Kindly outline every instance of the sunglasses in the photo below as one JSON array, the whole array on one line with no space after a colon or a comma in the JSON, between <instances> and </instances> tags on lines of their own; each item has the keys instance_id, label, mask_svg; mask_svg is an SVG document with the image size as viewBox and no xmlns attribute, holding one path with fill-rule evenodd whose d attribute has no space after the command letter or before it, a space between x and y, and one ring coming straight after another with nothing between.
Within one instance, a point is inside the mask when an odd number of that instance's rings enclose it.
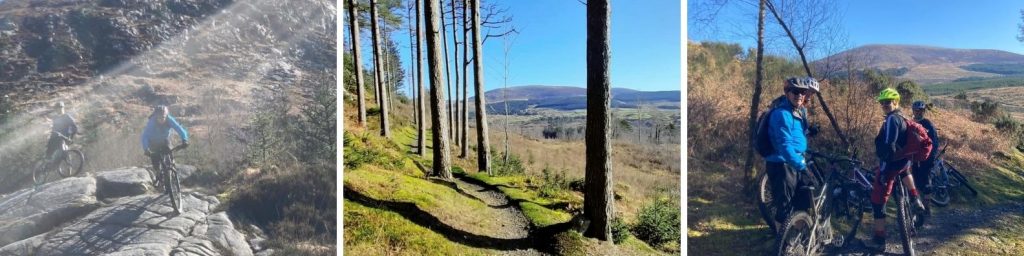
<instances>
[{"instance_id":1,"label":"sunglasses","mask_svg":"<svg viewBox=\"0 0 1024 256\"><path fill-rule=\"evenodd\" d=\"M808 89L789 88L785 90L788 93L792 93L792 94L808 96L814 93L813 91Z\"/></svg>"},{"instance_id":2,"label":"sunglasses","mask_svg":"<svg viewBox=\"0 0 1024 256\"><path fill-rule=\"evenodd\" d=\"M878 104L883 105L889 105L893 103L893 100L883 100L878 102L880 103Z\"/></svg>"}]
</instances>

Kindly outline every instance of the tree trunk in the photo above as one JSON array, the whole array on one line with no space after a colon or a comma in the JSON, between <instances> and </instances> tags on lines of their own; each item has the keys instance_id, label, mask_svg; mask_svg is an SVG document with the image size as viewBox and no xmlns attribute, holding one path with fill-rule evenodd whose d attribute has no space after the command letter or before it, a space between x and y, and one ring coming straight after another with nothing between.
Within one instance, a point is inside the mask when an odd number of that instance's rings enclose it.
<instances>
[{"instance_id":1,"label":"tree trunk","mask_svg":"<svg viewBox=\"0 0 1024 256\"><path fill-rule=\"evenodd\" d=\"M445 69L446 63L442 61L442 51L440 41L442 37L439 31L439 26L443 25L441 22L439 0L426 0L425 9L426 32L427 49L429 73L429 78L431 86L431 102L432 106L431 113L433 148L433 174L447 180L451 180L453 178L450 167L450 156L448 136L446 132L448 124L444 114L447 111L445 103L445 94L444 89L441 85L442 81L442 69Z\"/></svg>"},{"instance_id":2,"label":"tree trunk","mask_svg":"<svg viewBox=\"0 0 1024 256\"><path fill-rule=\"evenodd\" d=\"M416 37L413 19L414 17L412 13L414 7L410 5L407 10L407 24L409 40L410 62L408 63L410 66L407 72L410 85L409 88L411 104L413 105L412 122L419 127L420 123L418 118L419 112L419 106L414 103L416 99L416 93L415 88L417 88L416 82L418 82L413 76L415 72L416 58L415 37Z\"/></svg>"},{"instance_id":3,"label":"tree trunk","mask_svg":"<svg viewBox=\"0 0 1024 256\"><path fill-rule=\"evenodd\" d=\"M461 65L458 64L459 60L459 41L457 40L458 28L457 23L456 0L451 0L451 13L452 29L453 55L453 59L452 59L455 83L454 84L454 98L452 98L453 106L452 110L453 112L453 133L454 131L453 139L458 146L461 142L460 137L461 136L460 113L459 109L460 73L459 69Z\"/></svg>"},{"instance_id":4,"label":"tree trunk","mask_svg":"<svg viewBox=\"0 0 1024 256\"><path fill-rule=\"evenodd\" d=\"M763 64L763 58L764 42L763 42L765 10L765 0L759 0L759 8L757 34L757 46L754 91L751 100L751 107L749 113L748 129L749 127L748 138L751 143L747 151L744 167L746 190L751 191L757 175L753 168L754 164L754 147L756 127L756 122L760 99L762 92L762 84L764 75Z\"/></svg>"},{"instance_id":5,"label":"tree trunk","mask_svg":"<svg viewBox=\"0 0 1024 256\"><path fill-rule=\"evenodd\" d=\"M803 46L798 43L796 38L792 32L780 16L771 2L765 2L766 7L770 10L777 21L787 34L798 53L806 73L808 77L813 77L813 74L809 66L803 51ZM816 93L817 98L821 104L824 111L829 119L834 130L843 142L848 151L851 146L847 137L842 132L834 116L831 112L821 93Z\"/></svg>"},{"instance_id":6,"label":"tree trunk","mask_svg":"<svg viewBox=\"0 0 1024 256\"><path fill-rule=\"evenodd\" d=\"M490 150L486 106L486 100L484 96L484 86L482 48L480 29L481 24L479 10L479 0L471 0L473 21L472 27L473 33L473 48L474 54L473 56L475 88L476 120L477 144L478 166L478 171L485 172L493 176L493 171L489 168L490 158Z\"/></svg>"},{"instance_id":7,"label":"tree trunk","mask_svg":"<svg viewBox=\"0 0 1024 256\"><path fill-rule=\"evenodd\" d=\"M451 73L448 63L449 63L449 58L447 34L447 29L444 23L443 6L438 6L441 12L440 13L441 39L443 43L444 51L445 72L445 76L447 88L447 99L452 99L453 98L451 94L452 91L451 78L452 80ZM450 101L448 102L444 102L447 106L448 128L454 127L453 119L455 114L452 111L452 105ZM448 133L448 137L450 138L454 136L450 129L443 131Z\"/></svg>"},{"instance_id":8,"label":"tree trunk","mask_svg":"<svg viewBox=\"0 0 1024 256\"><path fill-rule=\"evenodd\" d=\"M416 0L416 62L416 78L418 86L418 90L419 98L417 98L417 104L419 108L420 114L418 118L419 121L417 151L420 156L425 156L425 143L426 123L425 115L426 113L424 95L425 91L423 83L422 70L423 70L422 61L422 52L421 43L423 40L423 29L420 23L422 18L420 16L423 12L422 4L423 0Z\"/></svg>"},{"instance_id":9,"label":"tree trunk","mask_svg":"<svg viewBox=\"0 0 1024 256\"><path fill-rule=\"evenodd\" d=\"M386 84L384 84L385 76L382 72L381 66L378 66L375 70L379 79L378 79L376 83L379 89L378 99L381 115L381 136L388 138L390 137L388 114L388 101ZM381 64L383 56L381 49L380 34L378 23L378 14L376 4L376 0L370 0L371 12L371 24L373 32L373 41L375 58L377 59L377 65Z\"/></svg>"},{"instance_id":10,"label":"tree trunk","mask_svg":"<svg viewBox=\"0 0 1024 256\"><path fill-rule=\"evenodd\" d=\"M609 27L610 8L608 0L589 0L586 5L587 11L587 84L586 161L584 213L590 224L586 231L585 236L607 241L611 240L611 223L614 213L613 190L613 183L610 157L609 124L609 92L610 88L609 67L610 54Z\"/></svg>"},{"instance_id":11,"label":"tree trunk","mask_svg":"<svg viewBox=\"0 0 1024 256\"><path fill-rule=\"evenodd\" d=\"M349 13L351 33L353 48L352 48L354 60L353 62L357 89L358 124L360 126L365 125L366 119L366 115L365 106L363 74L361 62L361 55L359 30L356 0L349 0Z\"/></svg>"},{"instance_id":12,"label":"tree trunk","mask_svg":"<svg viewBox=\"0 0 1024 256\"><path fill-rule=\"evenodd\" d=\"M470 15L468 9L469 7L468 0L463 0L463 14L462 18L463 30L463 58L462 62L463 70L463 84L462 104L460 118L461 116L461 130L460 137L461 153L460 157L465 158L468 154L468 106L468 90L469 56L469 48L468 33L470 29L468 27L468 15Z\"/></svg>"}]
</instances>

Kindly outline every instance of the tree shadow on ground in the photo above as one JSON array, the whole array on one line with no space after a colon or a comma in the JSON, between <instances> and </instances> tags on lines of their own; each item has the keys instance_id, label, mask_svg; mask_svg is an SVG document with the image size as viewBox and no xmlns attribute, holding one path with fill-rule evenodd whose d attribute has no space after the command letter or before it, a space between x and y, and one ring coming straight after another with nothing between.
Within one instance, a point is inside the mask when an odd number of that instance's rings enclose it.
<instances>
[{"instance_id":1,"label":"tree shadow on ground","mask_svg":"<svg viewBox=\"0 0 1024 256\"><path fill-rule=\"evenodd\" d=\"M386 201L374 199L346 187L344 190L344 197L348 199L362 204L369 207L394 212L418 225L428 228L440 234L449 240L455 242L469 246L480 248L488 248L502 250L514 250L537 249L534 245L534 238L532 235L526 238L514 239L505 239L479 235L458 229L443 222L443 221L418 207L414 203Z\"/></svg>"}]
</instances>

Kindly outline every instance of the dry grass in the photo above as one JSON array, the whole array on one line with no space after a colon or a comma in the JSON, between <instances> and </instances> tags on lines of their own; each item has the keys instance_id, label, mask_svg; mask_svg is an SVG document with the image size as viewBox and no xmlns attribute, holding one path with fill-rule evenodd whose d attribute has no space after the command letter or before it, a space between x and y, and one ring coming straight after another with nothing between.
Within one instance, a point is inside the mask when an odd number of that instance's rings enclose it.
<instances>
[{"instance_id":1,"label":"dry grass","mask_svg":"<svg viewBox=\"0 0 1024 256\"><path fill-rule=\"evenodd\" d=\"M743 157L748 148L747 127L750 94L742 93L752 91L752 82L737 74L748 74L753 63L734 60L728 63L713 63L696 67L691 62L688 80L688 181L688 250L699 251L709 255L732 254L739 252L754 254L759 251L767 251L772 238L761 221L753 202L753 196L741 193L745 179L742 171ZM1002 169L1000 161L994 161L997 155L1014 155L1011 142L991 124L974 122L970 117L971 113L952 104L937 104L941 107L930 112L929 117L938 127L940 136L944 142L950 144L946 159L955 163L963 173L981 186L996 188L1019 181L992 182L991 170ZM845 82L841 84L823 84L822 94L846 135L852 139L861 159L866 161L868 166L877 166L873 141L884 116L865 83L859 81ZM818 101L810 106L812 123L821 124L822 130L818 137L811 138L811 148L821 151L840 153L843 145L833 131ZM764 105L779 95L781 87L770 79L761 100ZM1013 191L996 193L993 189L985 200L997 203L1018 193ZM708 53L700 46L690 45L690 59ZM755 168L761 169L763 161L755 156Z\"/></svg>"}]
</instances>

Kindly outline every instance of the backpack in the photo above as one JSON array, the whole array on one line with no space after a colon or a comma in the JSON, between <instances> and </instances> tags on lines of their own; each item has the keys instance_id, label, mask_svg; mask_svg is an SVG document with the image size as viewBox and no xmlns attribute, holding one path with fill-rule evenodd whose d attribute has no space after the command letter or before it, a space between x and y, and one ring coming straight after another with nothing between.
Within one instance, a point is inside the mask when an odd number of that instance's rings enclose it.
<instances>
[{"instance_id":1,"label":"backpack","mask_svg":"<svg viewBox=\"0 0 1024 256\"><path fill-rule=\"evenodd\" d=\"M913 120L900 115L904 120L906 124L906 130L904 134L906 141L904 145L896 152L896 159L910 159L914 162L919 162L927 160L932 150L932 141L929 137L926 129L919 123Z\"/></svg>"},{"instance_id":2,"label":"backpack","mask_svg":"<svg viewBox=\"0 0 1024 256\"><path fill-rule=\"evenodd\" d=\"M776 108L773 107L761 113L758 118L753 142L752 143L754 148L761 157L767 157L776 153L769 134L769 121L771 114Z\"/></svg>"}]
</instances>

